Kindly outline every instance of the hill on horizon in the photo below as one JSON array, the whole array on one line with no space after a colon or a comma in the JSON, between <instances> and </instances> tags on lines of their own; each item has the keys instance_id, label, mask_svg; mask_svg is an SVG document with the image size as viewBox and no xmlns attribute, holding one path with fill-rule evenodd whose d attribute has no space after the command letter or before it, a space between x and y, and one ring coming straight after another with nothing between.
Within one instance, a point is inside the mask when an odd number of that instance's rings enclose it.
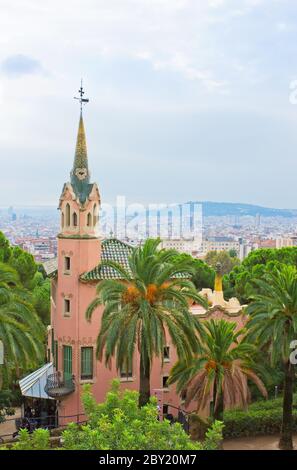
<instances>
[{"instance_id":1,"label":"hill on horizon","mask_svg":"<svg viewBox=\"0 0 297 470\"><path fill-rule=\"evenodd\" d=\"M239 203L217 202L207 201L189 201L202 204L203 216L226 216L230 215L235 216L254 216L259 215L265 217L282 217L291 218L297 216L297 209L281 209L269 208L261 206L251 204Z\"/></svg>"}]
</instances>

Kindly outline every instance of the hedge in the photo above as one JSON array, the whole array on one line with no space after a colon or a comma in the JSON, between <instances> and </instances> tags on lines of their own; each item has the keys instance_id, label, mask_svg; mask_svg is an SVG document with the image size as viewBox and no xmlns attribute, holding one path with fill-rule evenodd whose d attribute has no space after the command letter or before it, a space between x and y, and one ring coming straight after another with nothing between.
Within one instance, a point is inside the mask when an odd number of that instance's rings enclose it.
<instances>
[{"instance_id":1,"label":"hedge","mask_svg":"<svg viewBox=\"0 0 297 470\"><path fill-rule=\"evenodd\" d=\"M239 437L244 437L260 435L272 435L280 432L282 420L282 398L271 400L254 402L246 411L242 410L233 410L225 411L224 416L224 438ZM297 411L296 407L297 403L297 396L294 397L293 418L293 430L297 433Z\"/></svg>"}]
</instances>

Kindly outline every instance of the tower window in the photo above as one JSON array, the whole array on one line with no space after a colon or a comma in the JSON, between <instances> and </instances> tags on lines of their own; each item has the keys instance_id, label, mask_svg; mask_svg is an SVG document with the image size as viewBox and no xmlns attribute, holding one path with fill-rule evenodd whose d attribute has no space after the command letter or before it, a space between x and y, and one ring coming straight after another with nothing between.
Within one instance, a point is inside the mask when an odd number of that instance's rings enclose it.
<instances>
[{"instance_id":1,"label":"tower window","mask_svg":"<svg viewBox=\"0 0 297 470\"><path fill-rule=\"evenodd\" d=\"M162 386L164 389L168 389L168 378L170 377L166 376L163 376L162 379Z\"/></svg>"},{"instance_id":2,"label":"tower window","mask_svg":"<svg viewBox=\"0 0 297 470\"><path fill-rule=\"evenodd\" d=\"M70 300L68 299L64 299L64 314L65 316L69 316L70 314Z\"/></svg>"},{"instance_id":3,"label":"tower window","mask_svg":"<svg viewBox=\"0 0 297 470\"><path fill-rule=\"evenodd\" d=\"M73 226L76 227L77 227L78 223L78 219L77 214L78 213L74 212L72 218L73 222Z\"/></svg>"},{"instance_id":4,"label":"tower window","mask_svg":"<svg viewBox=\"0 0 297 470\"><path fill-rule=\"evenodd\" d=\"M163 355L164 359L164 362L169 362L170 360L170 350L169 346L165 346L164 349Z\"/></svg>"},{"instance_id":5,"label":"tower window","mask_svg":"<svg viewBox=\"0 0 297 470\"><path fill-rule=\"evenodd\" d=\"M69 227L70 225L70 206L68 202L66 205L66 226Z\"/></svg>"},{"instance_id":6,"label":"tower window","mask_svg":"<svg viewBox=\"0 0 297 470\"><path fill-rule=\"evenodd\" d=\"M64 222L65 224L64 219L64 212L62 212L61 221L61 225L63 229L64 227Z\"/></svg>"},{"instance_id":7,"label":"tower window","mask_svg":"<svg viewBox=\"0 0 297 470\"><path fill-rule=\"evenodd\" d=\"M66 256L64 259L64 268L65 272L69 272L71 267L71 260L69 256Z\"/></svg>"}]
</instances>

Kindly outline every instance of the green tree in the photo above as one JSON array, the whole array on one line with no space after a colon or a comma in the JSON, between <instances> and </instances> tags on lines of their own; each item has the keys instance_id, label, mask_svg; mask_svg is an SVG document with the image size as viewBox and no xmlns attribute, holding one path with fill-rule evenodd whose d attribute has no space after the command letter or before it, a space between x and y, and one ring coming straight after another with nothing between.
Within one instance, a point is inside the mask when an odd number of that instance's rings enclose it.
<instances>
[{"instance_id":1,"label":"green tree","mask_svg":"<svg viewBox=\"0 0 297 470\"><path fill-rule=\"evenodd\" d=\"M287 247L289 248L275 249L259 249L251 252L243 261L240 265L234 267L231 272L226 274L224 277L224 291L226 298L237 297L242 304L248 303L255 287L252 283L253 279L261 279L266 273L276 269L283 264L297 266L297 247Z\"/></svg>"},{"instance_id":2,"label":"green tree","mask_svg":"<svg viewBox=\"0 0 297 470\"><path fill-rule=\"evenodd\" d=\"M292 412L293 390L295 375L295 368L290 359L290 352L291 343L296 340L297 330L297 272L294 266L281 265L277 270L267 273L264 278L253 280L255 291L247 308L247 312L251 317L248 325L250 331L249 336L250 340L262 347L269 346L271 357L272 365L276 365L280 362L283 362L284 372L283 417L280 441L278 446L282 449L293 449L292 434Z\"/></svg>"},{"instance_id":3,"label":"green tree","mask_svg":"<svg viewBox=\"0 0 297 470\"><path fill-rule=\"evenodd\" d=\"M129 259L129 270L111 261L105 261L102 265L112 267L120 276L123 281L113 280L102 280L97 287L97 296L87 309L86 316L89 321L97 306L104 305L100 332L97 341L97 355L100 360L105 356L106 365L115 356L117 368L131 367L136 347L140 355L140 390L139 403L141 407L149 401L150 393L150 378L152 363L155 356L163 358L164 349L167 344L167 336L170 336L179 357L188 357L192 350L196 348L197 340L194 329L194 319L189 310L189 302L194 300L204 305L206 301L197 294L195 287L191 281L187 279L192 269L188 262L183 261L179 262L175 261L176 252L171 250L159 250L160 240L148 239L143 246L135 249Z\"/></svg>"},{"instance_id":4,"label":"green tree","mask_svg":"<svg viewBox=\"0 0 297 470\"><path fill-rule=\"evenodd\" d=\"M50 279L45 279L45 281L42 276L42 281L36 285L32 292L32 302L35 309L38 315L46 326L50 320L50 298L51 286Z\"/></svg>"},{"instance_id":5,"label":"green tree","mask_svg":"<svg viewBox=\"0 0 297 470\"><path fill-rule=\"evenodd\" d=\"M2 340L4 347L4 357L5 365L3 370L8 372L9 366L13 366L18 370L36 365L37 362L42 359L44 350L43 342L45 335L44 328L34 310L32 305L23 300L19 295L20 288L18 288L19 281L18 276L14 269L2 263L0 266L0 340Z\"/></svg>"},{"instance_id":6,"label":"green tree","mask_svg":"<svg viewBox=\"0 0 297 470\"><path fill-rule=\"evenodd\" d=\"M13 445L12 450L49 450L50 446L50 434L49 430L45 429L37 429L30 435L27 429L20 429L20 435L18 441Z\"/></svg>"},{"instance_id":7,"label":"green tree","mask_svg":"<svg viewBox=\"0 0 297 470\"><path fill-rule=\"evenodd\" d=\"M119 388L120 384L118 380L114 380L111 391L107 394L105 403L97 404L91 393L89 385L85 386L82 399L88 422L86 426L80 427L73 423L63 433L63 448L70 450L78 449L85 450L89 449L106 450L199 450L205 448L216 449L222 438L222 423L215 423L215 428L209 431L204 446L200 443L191 441L190 437L186 434L179 423L171 425L168 420L158 421L157 401L154 396L147 404L140 408L138 407L139 395L137 391L125 390L122 394Z\"/></svg>"},{"instance_id":8,"label":"green tree","mask_svg":"<svg viewBox=\"0 0 297 470\"><path fill-rule=\"evenodd\" d=\"M218 263L221 265L221 271L223 275L224 275L230 272L234 267L239 265L240 263L239 259L237 257L231 256L228 252L224 251L211 251L206 254L205 258L205 262L210 266L215 269Z\"/></svg>"},{"instance_id":9,"label":"green tree","mask_svg":"<svg viewBox=\"0 0 297 470\"><path fill-rule=\"evenodd\" d=\"M30 288L30 285L34 278L34 276L37 271L37 265L35 262L34 257L30 254L24 251L18 247L13 247L9 263L17 272L19 276L20 280L24 287Z\"/></svg>"},{"instance_id":10,"label":"green tree","mask_svg":"<svg viewBox=\"0 0 297 470\"><path fill-rule=\"evenodd\" d=\"M0 262L2 263L6 263L9 261L11 254L11 248L8 240L0 230Z\"/></svg>"},{"instance_id":11,"label":"green tree","mask_svg":"<svg viewBox=\"0 0 297 470\"><path fill-rule=\"evenodd\" d=\"M209 288L213 289L214 285L215 274L215 270L210 266L203 261L199 259L194 258L188 254L183 253L176 256L176 261L180 262L183 261L187 261L191 265L193 270L192 281L197 289L200 290L204 288Z\"/></svg>"},{"instance_id":12,"label":"green tree","mask_svg":"<svg viewBox=\"0 0 297 470\"><path fill-rule=\"evenodd\" d=\"M247 378L255 383L264 396L268 396L262 381L255 372L251 357L256 352L255 347L244 339L244 329L236 330L236 323L223 320L212 320L201 322L199 333L200 339L200 351L189 360L180 360L173 366L169 379L169 383L177 383L177 392L186 391L186 407L194 399L197 403L199 413L213 400L214 409L213 414L214 419L222 419L225 406L238 406L246 407L249 399L249 390L247 384Z\"/></svg>"},{"instance_id":13,"label":"green tree","mask_svg":"<svg viewBox=\"0 0 297 470\"><path fill-rule=\"evenodd\" d=\"M228 253L230 254L228 255L232 258L234 258L238 257L236 249L230 249Z\"/></svg>"}]
</instances>

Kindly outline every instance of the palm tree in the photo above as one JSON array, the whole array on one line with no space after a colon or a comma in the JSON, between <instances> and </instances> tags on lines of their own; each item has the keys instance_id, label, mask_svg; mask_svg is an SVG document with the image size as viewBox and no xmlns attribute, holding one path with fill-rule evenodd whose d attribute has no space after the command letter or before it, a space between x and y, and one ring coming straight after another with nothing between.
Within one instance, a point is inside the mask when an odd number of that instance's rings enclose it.
<instances>
[{"instance_id":1,"label":"palm tree","mask_svg":"<svg viewBox=\"0 0 297 470\"><path fill-rule=\"evenodd\" d=\"M163 360L164 349L169 335L179 357L189 357L191 351L197 347L193 317L189 311L189 302L195 301L204 305L206 301L198 295L192 282L188 279L192 268L188 260L176 261L176 251L159 249L160 240L148 239L143 246L135 248L129 258L129 266L128 270L116 263L107 260L102 265L111 267L120 275L122 280L102 280L97 287L97 296L87 309L86 316L89 321L97 306L103 304L104 308L100 332L97 341L97 356L101 361L104 354L106 365L110 364L111 358L115 356L117 369L131 367L136 348L140 355L140 394L139 403L141 407L147 403L150 397L150 376L153 357L159 357Z\"/></svg>"},{"instance_id":2,"label":"palm tree","mask_svg":"<svg viewBox=\"0 0 297 470\"><path fill-rule=\"evenodd\" d=\"M253 369L251 358L255 351L255 347L244 340L244 329L236 330L236 324L222 319L218 320L210 319L200 323L199 331L200 343L199 351L188 360L183 359L177 362L172 369L168 383L177 382L177 392L186 392L186 398L185 405L188 406L193 399L197 402L197 413L202 410L212 401L214 406L213 411L213 419L222 420L225 407L239 406L246 407L250 397L247 379L252 379L265 397L267 393L264 385Z\"/></svg>"},{"instance_id":3,"label":"palm tree","mask_svg":"<svg viewBox=\"0 0 297 470\"><path fill-rule=\"evenodd\" d=\"M288 450L293 448L292 435L292 414L293 392L295 373L294 364L290 362L291 344L297 337L297 269L293 266L283 265L280 267L276 268L262 279L252 281L256 292L251 298L252 302L247 306L247 313L252 317L248 324L250 332L249 336L251 340L256 343L261 347L268 346L270 353L272 365L276 365L282 362L284 367L284 377L283 412L280 442L279 443L279 448Z\"/></svg>"},{"instance_id":4,"label":"palm tree","mask_svg":"<svg viewBox=\"0 0 297 470\"><path fill-rule=\"evenodd\" d=\"M31 304L26 301L26 293L22 293L17 274L15 270L5 264L0 263L0 339L3 343L4 349L5 370L8 371L8 364L18 370L34 366L37 362L43 358L45 333L43 325L36 314ZM2 374L0 374L0 387L1 389Z\"/></svg>"}]
</instances>

